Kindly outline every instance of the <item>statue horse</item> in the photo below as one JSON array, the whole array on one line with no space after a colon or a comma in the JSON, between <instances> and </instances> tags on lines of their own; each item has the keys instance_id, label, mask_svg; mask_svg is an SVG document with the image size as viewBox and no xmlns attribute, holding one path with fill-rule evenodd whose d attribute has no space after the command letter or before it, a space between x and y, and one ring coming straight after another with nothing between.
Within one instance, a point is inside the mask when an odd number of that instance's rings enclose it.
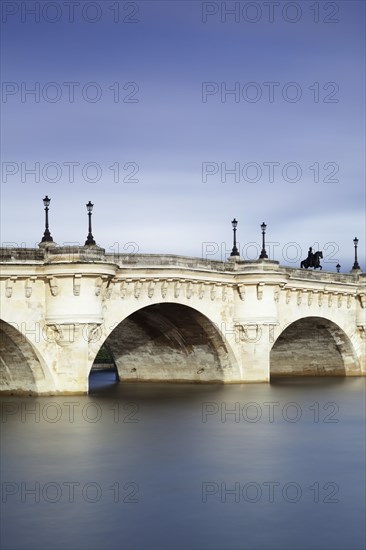
<instances>
[{"instance_id":1,"label":"statue horse","mask_svg":"<svg viewBox=\"0 0 366 550\"><path fill-rule=\"evenodd\" d=\"M317 252L313 254L309 259L309 257L302 261L301 262L300 267L302 268L309 269L307 268L312 267L315 269L320 268L318 269L322 269L322 266L320 265L320 261L323 257L322 251L317 251Z\"/></svg>"}]
</instances>

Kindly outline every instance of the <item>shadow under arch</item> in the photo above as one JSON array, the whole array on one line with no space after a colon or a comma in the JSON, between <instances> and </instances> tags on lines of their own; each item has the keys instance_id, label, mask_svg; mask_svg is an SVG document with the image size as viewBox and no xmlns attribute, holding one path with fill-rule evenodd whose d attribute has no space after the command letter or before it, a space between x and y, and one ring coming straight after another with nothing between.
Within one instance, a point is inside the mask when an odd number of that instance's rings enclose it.
<instances>
[{"instance_id":1,"label":"shadow under arch","mask_svg":"<svg viewBox=\"0 0 366 550\"><path fill-rule=\"evenodd\" d=\"M0 319L0 393L19 395L38 395L44 393L51 393L54 388L53 382L42 359L35 350L31 343L19 330L10 324Z\"/></svg>"},{"instance_id":2,"label":"shadow under arch","mask_svg":"<svg viewBox=\"0 0 366 550\"><path fill-rule=\"evenodd\" d=\"M118 324L103 343L111 353L118 372L119 380L127 382L138 381L157 382L225 382L238 367L234 354L212 321L197 309L185 305L168 302L146 306L132 313Z\"/></svg>"},{"instance_id":3,"label":"shadow under arch","mask_svg":"<svg viewBox=\"0 0 366 550\"><path fill-rule=\"evenodd\" d=\"M270 354L270 376L336 376L357 375L361 373L360 364L350 339L341 327L332 321L323 317L310 316L296 320L283 330L272 346Z\"/></svg>"}]
</instances>

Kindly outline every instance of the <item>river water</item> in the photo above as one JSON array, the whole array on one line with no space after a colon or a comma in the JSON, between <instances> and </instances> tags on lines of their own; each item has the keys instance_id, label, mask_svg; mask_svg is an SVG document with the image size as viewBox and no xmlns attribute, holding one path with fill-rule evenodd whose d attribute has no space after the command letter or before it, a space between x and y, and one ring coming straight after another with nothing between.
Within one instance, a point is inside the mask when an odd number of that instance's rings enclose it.
<instances>
[{"instance_id":1,"label":"river water","mask_svg":"<svg viewBox=\"0 0 366 550\"><path fill-rule=\"evenodd\" d=\"M365 378L279 378L270 384L224 385L164 384L116 384L111 373L98 372L90 379L90 395L34 398L3 397L1 432L2 453L1 470L1 546L2 550L156 549L361 550L365 545Z\"/></svg>"}]
</instances>

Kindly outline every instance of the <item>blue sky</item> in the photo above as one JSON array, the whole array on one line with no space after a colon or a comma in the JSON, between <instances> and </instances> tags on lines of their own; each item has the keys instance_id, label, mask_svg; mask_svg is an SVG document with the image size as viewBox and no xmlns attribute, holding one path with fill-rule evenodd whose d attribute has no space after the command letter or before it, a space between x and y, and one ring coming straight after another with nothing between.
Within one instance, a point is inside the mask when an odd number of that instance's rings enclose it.
<instances>
[{"instance_id":1,"label":"blue sky","mask_svg":"<svg viewBox=\"0 0 366 550\"><path fill-rule=\"evenodd\" d=\"M244 258L255 259L260 240L260 223L265 220L273 258L285 264L297 265L311 244L324 250L324 267L333 271L338 261L347 272L353 263L353 237L360 237L359 260L364 267L365 201L365 5L362 1L320 2L301 1L272 3L273 19L267 2L202 2L198 1L80 2L74 5L74 21L70 21L70 3L33 1L2 2L2 242L34 246L43 235L43 195L51 196L50 227L54 240L59 244L85 241L87 230L86 201L94 202L93 232L98 244L110 250L170 253L223 259L232 247L231 218L239 219L238 238ZM225 14L230 9L237 9L236 15ZM113 21L118 8L120 21ZM37 94L25 93L33 87ZM36 168L37 176L27 171Z\"/></svg>"}]
</instances>

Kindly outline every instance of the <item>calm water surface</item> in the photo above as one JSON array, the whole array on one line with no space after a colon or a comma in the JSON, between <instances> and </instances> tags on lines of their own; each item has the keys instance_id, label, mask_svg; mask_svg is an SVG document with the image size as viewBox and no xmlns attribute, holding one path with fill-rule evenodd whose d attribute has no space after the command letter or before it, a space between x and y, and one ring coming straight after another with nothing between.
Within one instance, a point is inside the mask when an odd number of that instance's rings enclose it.
<instances>
[{"instance_id":1,"label":"calm water surface","mask_svg":"<svg viewBox=\"0 0 366 550\"><path fill-rule=\"evenodd\" d=\"M89 396L29 398L3 397L2 405L1 441L2 445L1 478L2 484L1 549L59 549L78 550L161 549L356 550L365 548L365 379L319 378L279 379L268 385L114 384L110 374L101 372L94 375Z\"/></svg>"}]
</instances>

